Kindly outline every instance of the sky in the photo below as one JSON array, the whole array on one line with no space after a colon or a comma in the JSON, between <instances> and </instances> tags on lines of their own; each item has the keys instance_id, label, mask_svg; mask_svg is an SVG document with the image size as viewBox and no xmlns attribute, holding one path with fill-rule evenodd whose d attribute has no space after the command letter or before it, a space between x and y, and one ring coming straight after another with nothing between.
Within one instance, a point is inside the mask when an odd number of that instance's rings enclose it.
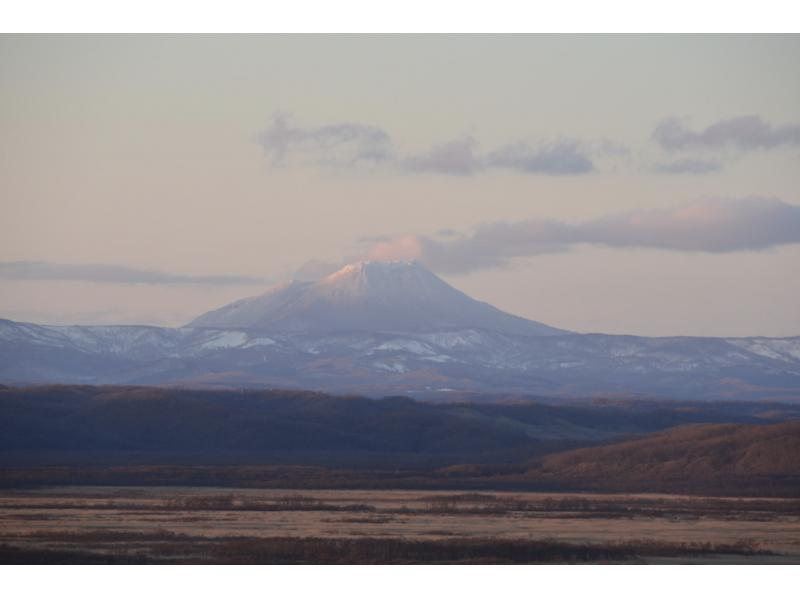
<instances>
[{"instance_id":1,"label":"sky","mask_svg":"<svg viewBox=\"0 0 800 598\"><path fill-rule=\"evenodd\" d=\"M513 313L569 330L647 335L800 336L800 36L563 36L288 36L3 35L0 46L0 317L37 323L182 325L203 312L291 277L315 278L355 259L418 259L465 293Z\"/></svg>"}]
</instances>

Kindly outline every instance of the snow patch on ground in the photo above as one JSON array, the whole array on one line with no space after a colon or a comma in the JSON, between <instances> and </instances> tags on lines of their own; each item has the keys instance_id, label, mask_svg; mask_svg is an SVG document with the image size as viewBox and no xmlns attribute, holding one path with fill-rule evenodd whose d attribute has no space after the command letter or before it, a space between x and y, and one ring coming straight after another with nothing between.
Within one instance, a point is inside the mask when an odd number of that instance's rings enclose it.
<instances>
[{"instance_id":1,"label":"snow patch on ground","mask_svg":"<svg viewBox=\"0 0 800 598\"><path fill-rule=\"evenodd\" d=\"M269 346L277 344L276 341L268 337L261 337L252 339L243 346L247 347L264 346Z\"/></svg>"},{"instance_id":2,"label":"snow patch on ground","mask_svg":"<svg viewBox=\"0 0 800 598\"><path fill-rule=\"evenodd\" d=\"M786 362L795 362L800 360L800 339L793 338L791 339L737 339L727 341L735 346L757 355Z\"/></svg>"},{"instance_id":3,"label":"snow patch on ground","mask_svg":"<svg viewBox=\"0 0 800 598\"><path fill-rule=\"evenodd\" d=\"M375 351L404 351L419 355L435 355L435 352L429 347L418 341L402 339L396 339L394 340L385 342L375 348Z\"/></svg>"},{"instance_id":4,"label":"snow patch on ground","mask_svg":"<svg viewBox=\"0 0 800 598\"><path fill-rule=\"evenodd\" d=\"M613 357L633 357L642 354L642 347L637 346L630 344L632 345L623 345L612 347L610 350L610 355Z\"/></svg>"},{"instance_id":5,"label":"snow patch on ground","mask_svg":"<svg viewBox=\"0 0 800 598\"><path fill-rule=\"evenodd\" d=\"M472 347L481 344L484 339L482 335L477 331L473 330L462 330L464 331L452 332L431 333L419 335L427 341L443 348L450 349L458 347Z\"/></svg>"},{"instance_id":6,"label":"snow patch on ground","mask_svg":"<svg viewBox=\"0 0 800 598\"><path fill-rule=\"evenodd\" d=\"M397 373L404 373L409 371L407 367L400 363L395 362L389 363L381 362L377 362L372 365L377 369Z\"/></svg>"},{"instance_id":7,"label":"snow patch on ground","mask_svg":"<svg viewBox=\"0 0 800 598\"><path fill-rule=\"evenodd\" d=\"M248 336L246 333L238 331L225 331L205 342L200 345L201 348L206 349L219 349L240 347L246 344L248 340Z\"/></svg>"},{"instance_id":8,"label":"snow patch on ground","mask_svg":"<svg viewBox=\"0 0 800 598\"><path fill-rule=\"evenodd\" d=\"M450 361L454 361L451 357L444 355L434 355L423 357L423 359L427 361L431 361L441 363Z\"/></svg>"}]
</instances>

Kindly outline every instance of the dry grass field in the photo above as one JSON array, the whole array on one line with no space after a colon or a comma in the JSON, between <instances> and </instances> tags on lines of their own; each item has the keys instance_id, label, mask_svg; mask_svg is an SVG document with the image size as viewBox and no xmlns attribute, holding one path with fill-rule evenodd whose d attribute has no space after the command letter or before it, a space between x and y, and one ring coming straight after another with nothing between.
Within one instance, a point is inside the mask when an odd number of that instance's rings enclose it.
<instances>
[{"instance_id":1,"label":"dry grass field","mask_svg":"<svg viewBox=\"0 0 800 598\"><path fill-rule=\"evenodd\" d=\"M594 494L380 490L327 490L298 492L293 490L171 487L60 487L34 490L7 490L0 494L0 562L195 562L200 563L229 562L471 562L721 562L800 563L800 499L724 498L647 494Z\"/></svg>"}]
</instances>

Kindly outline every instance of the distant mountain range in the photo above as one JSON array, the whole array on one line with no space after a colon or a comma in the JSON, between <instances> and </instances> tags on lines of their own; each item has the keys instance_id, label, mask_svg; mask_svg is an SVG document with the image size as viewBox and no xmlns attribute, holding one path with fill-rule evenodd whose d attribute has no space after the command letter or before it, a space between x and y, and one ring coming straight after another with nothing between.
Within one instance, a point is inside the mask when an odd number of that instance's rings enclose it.
<instances>
[{"instance_id":1,"label":"distant mountain range","mask_svg":"<svg viewBox=\"0 0 800 598\"><path fill-rule=\"evenodd\" d=\"M725 398L800 399L800 337L762 338L645 337L573 333L514 316L466 296L416 262L358 262L316 282L292 282L272 288L262 295L235 302L200 316L181 329L140 326L47 326L0 320L0 382L13 384L52 383L184 385L194 387L283 387L382 395L399 393L444 398L462 393L507 392L553 396L645 395L678 398L720 399Z\"/></svg>"}]
</instances>

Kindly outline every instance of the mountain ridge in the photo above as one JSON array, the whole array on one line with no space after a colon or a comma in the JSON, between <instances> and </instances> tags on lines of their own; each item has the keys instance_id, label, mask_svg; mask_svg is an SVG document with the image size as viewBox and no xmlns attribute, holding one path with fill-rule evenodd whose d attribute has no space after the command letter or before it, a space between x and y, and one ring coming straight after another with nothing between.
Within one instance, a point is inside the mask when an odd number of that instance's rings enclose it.
<instances>
[{"instance_id":1,"label":"mountain ridge","mask_svg":"<svg viewBox=\"0 0 800 598\"><path fill-rule=\"evenodd\" d=\"M0 383L25 384L58 383L176 385L195 387L297 388L378 396L392 394L446 398L448 394L509 392L554 397L640 396L691 399L763 399L800 400L800 337L777 338L639 337L628 335L580 334L559 330L503 312L469 297L415 262L357 262L315 282L291 282L204 314L180 329L145 326L48 326L0 320Z\"/></svg>"},{"instance_id":2,"label":"mountain ridge","mask_svg":"<svg viewBox=\"0 0 800 598\"><path fill-rule=\"evenodd\" d=\"M421 333L271 333L231 329L173 328L125 326L47 326L0 320L0 383L23 384L58 383L177 385L193 387L301 388L378 396L395 393L443 398L459 392L514 392L553 397L633 395L685 399L800 399L800 337L773 339L758 337L736 339L692 337L655 338L590 334L526 337L469 329Z\"/></svg>"}]
</instances>

